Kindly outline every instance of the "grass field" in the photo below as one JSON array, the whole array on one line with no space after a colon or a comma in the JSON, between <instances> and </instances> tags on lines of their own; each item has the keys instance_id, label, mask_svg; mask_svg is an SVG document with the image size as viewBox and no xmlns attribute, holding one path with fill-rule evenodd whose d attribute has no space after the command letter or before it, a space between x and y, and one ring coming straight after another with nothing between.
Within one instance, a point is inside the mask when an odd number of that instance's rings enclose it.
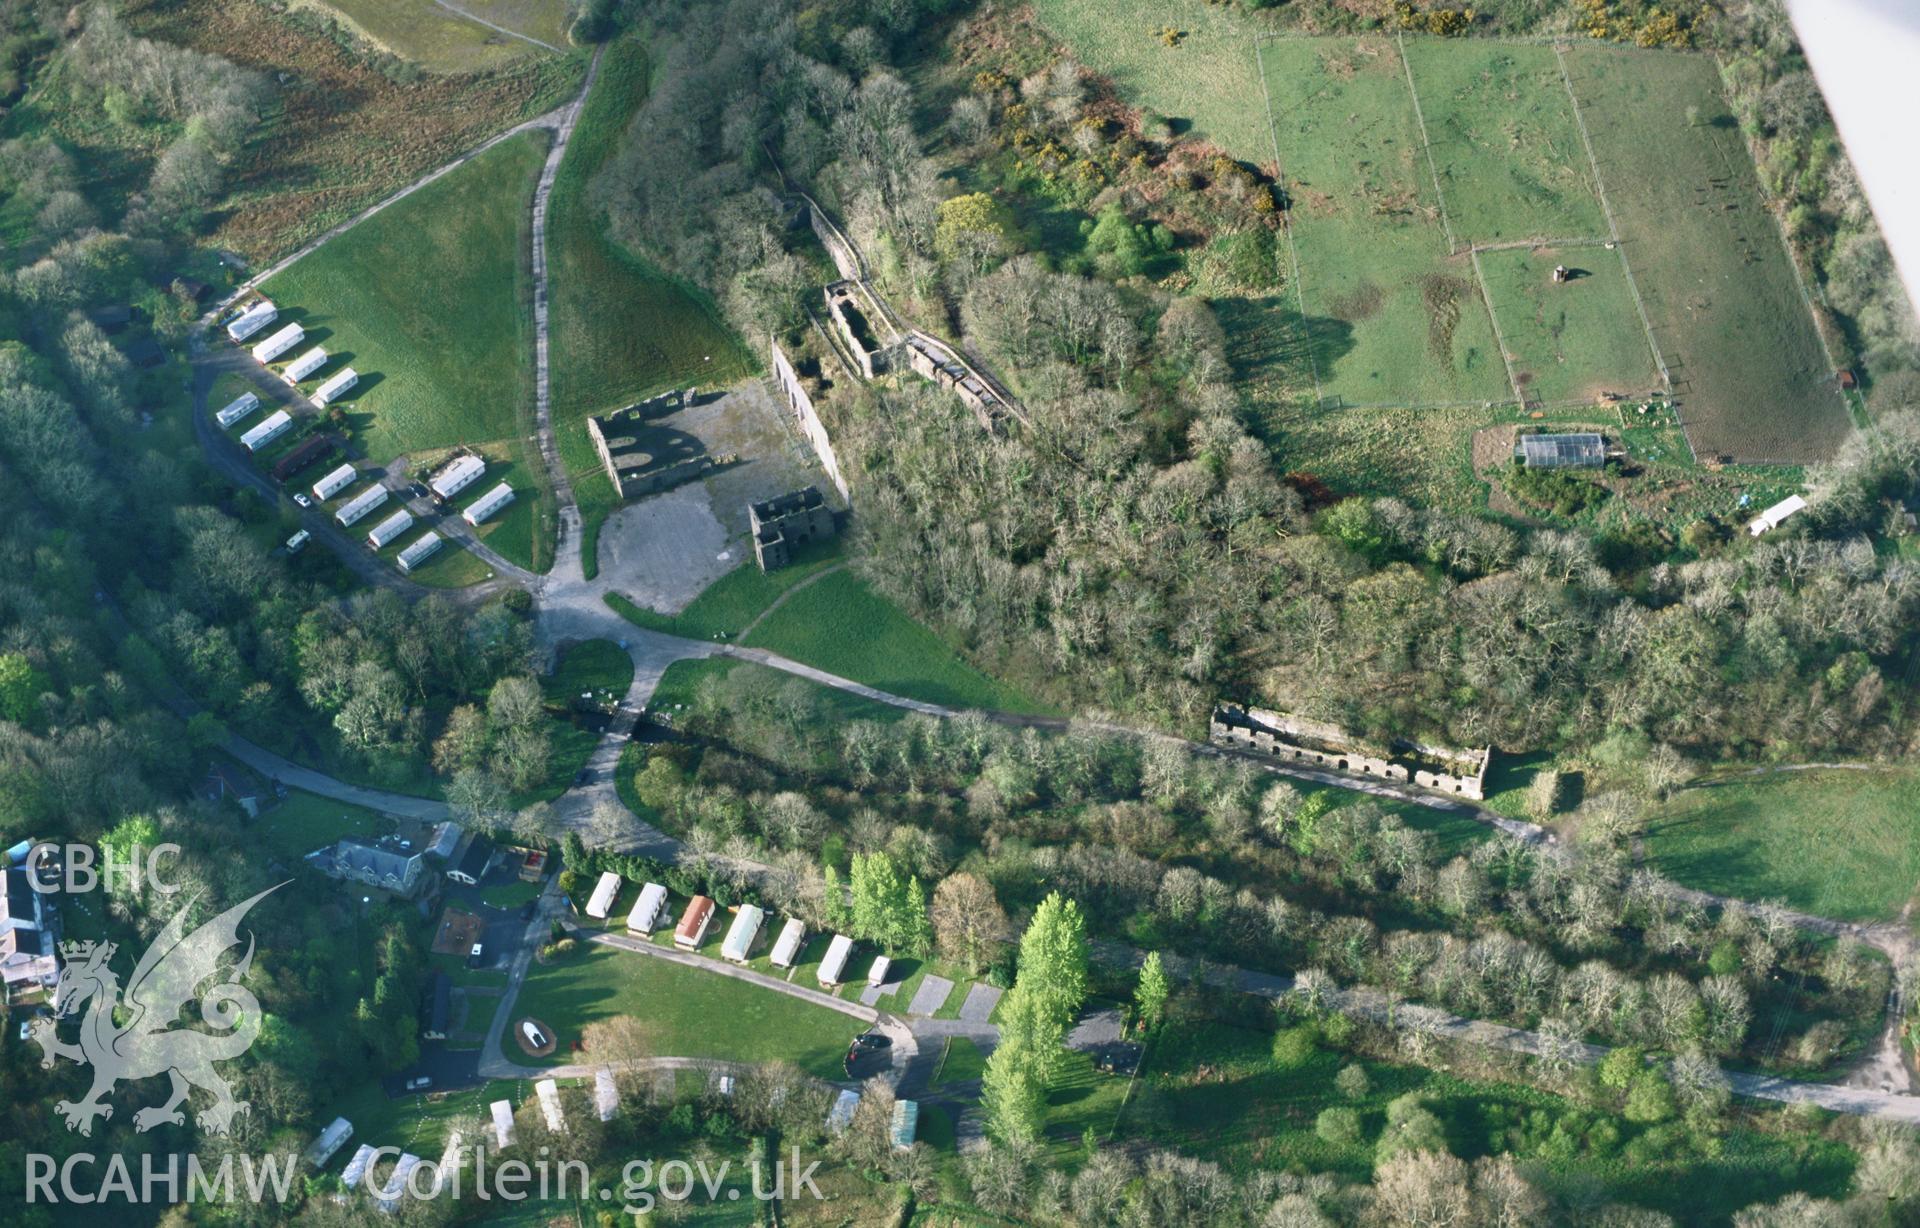
<instances>
[{"instance_id":1,"label":"grass field","mask_svg":"<svg viewBox=\"0 0 1920 1228\"><path fill-rule=\"evenodd\" d=\"M367 37L400 58L409 60L434 73L459 73L494 67L529 54L552 54L526 40L503 35L474 20L452 12L429 0L325 0L325 6L336 11ZM537 19L549 16L541 10L558 10L563 19L566 0L520 0L511 4L495 3L493 8L529 10L526 15ZM458 6L477 12L488 6L453 0ZM498 24L516 27L489 14L482 14Z\"/></svg>"},{"instance_id":2,"label":"grass field","mask_svg":"<svg viewBox=\"0 0 1920 1228\"><path fill-rule=\"evenodd\" d=\"M545 525L552 519L523 443L531 424L532 336L528 258L529 200L545 151L545 135L531 132L508 141L351 230L264 284L263 291L331 353L327 374L351 365L362 378L345 403L352 438L374 461L477 444L499 467L470 494L474 498L505 479L521 493L512 506L480 529L483 540L515 563L538 571L548 564L552 549Z\"/></svg>"},{"instance_id":3,"label":"grass field","mask_svg":"<svg viewBox=\"0 0 1920 1228\"><path fill-rule=\"evenodd\" d=\"M1413 39L1403 45L1431 145L1433 164L1455 235L1463 243L1483 244L1536 239L1570 240L1608 235L1572 107L1551 47L1478 40Z\"/></svg>"},{"instance_id":4,"label":"grass field","mask_svg":"<svg viewBox=\"0 0 1920 1228\"><path fill-rule=\"evenodd\" d=\"M638 605L618 594L609 594L606 599L610 607L638 626L692 639L728 639L736 637L779 598L801 582L844 560L837 540L804 544L796 553L796 562L769 574L748 559L704 590L677 615L664 615Z\"/></svg>"},{"instance_id":5,"label":"grass field","mask_svg":"<svg viewBox=\"0 0 1920 1228\"><path fill-rule=\"evenodd\" d=\"M331 845L343 836L375 836L392 831L393 823L375 811L300 791L294 790L274 808L264 812L252 827L252 834L262 839L272 853L291 866L310 852Z\"/></svg>"},{"instance_id":6,"label":"grass field","mask_svg":"<svg viewBox=\"0 0 1920 1228\"><path fill-rule=\"evenodd\" d=\"M1681 884L1751 900L1777 897L1814 914L1849 920L1884 920L1898 913L1920 882L1920 778L1899 770L1829 770L1748 776L1683 790L1651 818L1645 841L1652 866Z\"/></svg>"},{"instance_id":7,"label":"grass field","mask_svg":"<svg viewBox=\"0 0 1920 1228\"><path fill-rule=\"evenodd\" d=\"M1716 65L1709 57L1581 44L1565 57L1624 245L1661 350L1672 371L1690 436L1701 457L1725 454L1747 461L1805 462L1826 457L1849 429L1849 420L1773 216L1767 211L1750 155L1725 102Z\"/></svg>"},{"instance_id":8,"label":"grass field","mask_svg":"<svg viewBox=\"0 0 1920 1228\"><path fill-rule=\"evenodd\" d=\"M1301 270L1294 287L1311 346L1320 394L1347 404L1454 404L1508 400L1513 394L1469 256L1451 253L1440 206L1418 139L1418 123L1403 64L1394 41L1371 37L1358 39L1287 39L1264 44L1262 52L1281 167L1293 205L1293 240Z\"/></svg>"},{"instance_id":9,"label":"grass field","mask_svg":"<svg viewBox=\"0 0 1920 1228\"><path fill-rule=\"evenodd\" d=\"M642 954L589 945L551 965L535 965L525 981L515 1009L516 1018L531 1014L554 1027L561 1043L546 1064L563 1064L577 1058L567 1050L588 1023L619 1014L633 1015L648 1026L655 1054L746 1061L789 1060L819 1078L844 1078L842 1063L849 1039L862 1029L853 1017L719 974Z\"/></svg>"},{"instance_id":10,"label":"grass field","mask_svg":"<svg viewBox=\"0 0 1920 1228\"><path fill-rule=\"evenodd\" d=\"M1507 249L1478 253L1478 264L1518 381L1528 400L1595 402L1604 390L1632 396L1660 387L1650 345L1633 306L1620 253L1597 245L1588 247L1551 247ZM1553 283L1552 271L1561 264L1577 272L1567 283Z\"/></svg>"},{"instance_id":11,"label":"grass field","mask_svg":"<svg viewBox=\"0 0 1920 1228\"><path fill-rule=\"evenodd\" d=\"M570 475L586 523L582 555L589 579L598 573L594 547L600 525L618 503L583 424L586 417L673 387L691 384L709 388L727 384L753 372L753 360L704 298L612 242L593 196L593 178L616 150L648 87L649 61L643 44L628 38L607 48L598 78L571 139L551 195L549 239L553 293L551 320L553 425L561 458Z\"/></svg>"},{"instance_id":12,"label":"grass field","mask_svg":"<svg viewBox=\"0 0 1920 1228\"><path fill-rule=\"evenodd\" d=\"M573 7L567 0L451 0L462 10L474 16L556 47L568 47L569 10Z\"/></svg>"},{"instance_id":13,"label":"grass field","mask_svg":"<svg viewBox=\"0 0 1920 1228\"><path fill-rule=\"evenodd\" d=\"M891 693L949 706L1043 713L1045 708L1012 687L990 678L970 665L936 635L871 590L850 571L835 572L798 591L764 620L744 642Z\"/></svg>"}]
</instances>

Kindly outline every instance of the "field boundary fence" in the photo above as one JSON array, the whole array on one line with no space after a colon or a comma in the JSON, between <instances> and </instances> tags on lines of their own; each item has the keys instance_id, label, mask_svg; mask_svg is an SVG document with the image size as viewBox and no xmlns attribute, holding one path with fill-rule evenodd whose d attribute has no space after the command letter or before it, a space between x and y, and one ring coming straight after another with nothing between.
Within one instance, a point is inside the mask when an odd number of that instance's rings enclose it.
<instances>
[{"instance_id":1,"label":"field boundary fence","mask_svg":"<svg viewBox=\"0 0 1920 1228\"><path fill-rule=\"evenodd\" d=\"M1317 356L1304 293L1304 280L1292 230L1292 212L1290 204L1282 221L1300 321L1300 330L1303 347L1307 355L1317 404L1325 400L1318 370ZM1274 156L1275 182L1285 196L1286 189L1285 168L1280 152L1274 108L1261 49L1261 36L1255 36L1254 43L1256 58L1256 70L1267 115L1270 140Z\"/></svg>"},{"instance_id":2,"label":"field boundary fence","mask_svg":"<svg viewBox=\"0 0 1920 1228\"><path fill-rule=\"evenodd\" d=\"M1439 178L1421 102L1405 50L1404 38L1396 30L1396 52L1399 57L1413 107L1423 152L1435 188L1440 218L1450 253L1457 253L1461 247L1452 226L1443 187Z\"/></svg>"},{"instance_id":3,"label":"field boundary fence","mask_svg":"<svg viewBox=\"0 0 1920 1228\"><path fill-rule=\"evenodd\" d=\"M1665 388L1671 395L1673 383L1670 369L1661 350L1624 246L1621 242L1617 223L1581 104L1571 78L1562 43L1554 42L1553 49L1594 178L1595 189L1621 261L1623 273ZM1688 443L1690 453L1694 446L1689 438Z\"/></svg>"}]
</instances>

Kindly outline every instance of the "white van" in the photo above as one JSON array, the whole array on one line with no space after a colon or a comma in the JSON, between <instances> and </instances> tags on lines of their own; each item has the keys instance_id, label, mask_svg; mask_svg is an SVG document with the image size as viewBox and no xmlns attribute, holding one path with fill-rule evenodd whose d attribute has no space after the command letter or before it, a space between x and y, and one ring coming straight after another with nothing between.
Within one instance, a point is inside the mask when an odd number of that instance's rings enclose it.
<instances>
[{"instance_id":1,"label":"white van","mask_svg":"<svg viewBox=\"0 0 1920 1228\"><path fill-rule=\"evenodd\" d=\"M289 538L285 545L286 550L289 555L296 554L302 550L308 544L311 535L309 531L303 529L298 531Z\"/></svg>"}]
</instances>

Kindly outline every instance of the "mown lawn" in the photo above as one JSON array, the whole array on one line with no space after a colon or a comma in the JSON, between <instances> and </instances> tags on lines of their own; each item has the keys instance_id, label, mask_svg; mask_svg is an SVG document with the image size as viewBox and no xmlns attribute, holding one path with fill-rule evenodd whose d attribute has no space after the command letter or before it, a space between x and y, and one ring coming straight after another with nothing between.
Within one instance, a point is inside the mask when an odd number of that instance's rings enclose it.
<instances>
[{"instance_id":1,"label":"mown lawn","mask_svg":"<svg viewBox=\"0 0 1920 1228\"><path fill-rule=\"evenodd\" d=\"M534 1096L532 1080L497 1080L466 1089L389 1098L378 1079L369 1079L338 1098L315 1097L322 1110L315 1119L326 1123L336 1116L346 1117L353 1125L353 1134L329 1162L328 1171L338 1173L361 1144L400 1148L436 1164L452 1129L462 1129L469 1144L480 1141L476 1132L481 1122L489 1120L489 1104L505 1098L518 1107ZM490 1130L485 1141L491 1147Z\"/></svg>"},{"instance_id":2,"label":"mown lawn","mask_svg":"<svg viewBox=\"0 0 1920 1228\"><path fill-rule=\"evenodd\" d=\"M765 574L750 558L709 586L677 615L664 615L641 606L616 593L607 594L607 604L635 625L688 638L706 640L734 638L786 592L818 573L843 561L844 556L836 540L802 545L793 565Z\"/></svg>"},{"instance_id":3,"label":"mown lawn","mask_svg":"<svg viewBox=\"0 0 1920 1228\"><path fill-rule=\"evenodd\" d=\"M721 387L753 372L756 364L704 297L614 243L593 194L593 180L619 146L633 114L647 94L650 62L643 44L630 37L608 47L555 182L550 205L549 247L552 281L552 394L555 437L584 517L583 558L589 579L597 573L596 544L599 527L618 503L586 431L585 418L677 386Z\"/></svg>"},{"instance_id":4,"label":"mown lawn","mask_svg":"<svg viewBox=\"0 0 1920 1228\"><path fill-rule=\"evenodd\" d=\"M1898 913L1920 880L1920 779L1912 771L1890 770L1781 772L1733 778L1684 789L1650 818L1645 841L1653 867L1684 885L1750 900L1778 897L1805 911L1845 920L1884 920Z\"/></svg>"},{"instance_id":5,"label":"mown lawn","mask_svg":"<svg viewBox=\"0 0 1920 1228\"><path fill-rule=\"evenodd\" d=\"M506 142L350 230L267 282L262 291L330 353L322 377L352 365L361 381L343 403L353 440L378 464L400 456L482 444L499 471L477 483L472 497L507 479L521 492L517 502L482 530L503 555L537 571L552 554L540 506L538 467L528 463L524 442L531 429L532 333L528 264L531 192L547 147L544 133L528 133Z\"/></svg>"},{"instance_id":6,"label":"mown lawn","mask_svg":"<svg viewBox=\"0 0 1920 1228\"><path fill-rule=\"evenodd\" d=\"M585 944L556 963L535 966L522 987L514 1017L534 1016L553 1026L561 1043L546 1064L562 1064L579 1058L568 1049L590 1022L618 1015L631 1015L647 1026L655 1055L698 1057L749 1062L787 1060L819 1078L844 1078L843 1061L848 1041L862 1029L858 1019L704 969L690 968L648 955Z\"/></svg>"},{"instance_id":7,"label":"mown lawn","mask_svg":"<svg viewBox=\"0 0 1920 1228\"><path fill-rule=\"evenodd\" d=\"M1048 711L1045 706L972 667L934 633L873 592L853 573L841 570L795 592L743 641L891 693L947 706L1035 713Z\"/></svg>"},{"instance_id":8,"label":"mown lawn","mask_svg":"<svg viewBox=\"0 0 1920 1228\"><path fill-rule=\"evenodd\" d=\"M249 834L262 839L272 854L292 864L312 851L329 846L347 835L370 837L391 832L393 823L375 811L293 789L285 799L254 822Z\"/></svg>"}]
</instances>

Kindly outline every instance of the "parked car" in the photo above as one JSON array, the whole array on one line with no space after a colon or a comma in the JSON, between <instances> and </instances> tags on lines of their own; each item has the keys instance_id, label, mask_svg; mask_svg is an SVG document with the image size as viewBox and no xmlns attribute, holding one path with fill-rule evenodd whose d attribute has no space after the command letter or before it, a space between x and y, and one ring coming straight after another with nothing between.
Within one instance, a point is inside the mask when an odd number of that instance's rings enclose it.
<instances>
[{"instance_id":1,"label":"parked car","mask_svg":"<svg viewBox=\"0 0 1920 1228\"><path fill-rule=\"evenodd\" d=\"M483 943L474 943L471 949L467 961L467 967L476 969L482 966L483 954Z\"/></svg>"},{"instance_id":2,"label":"parked car","mask_svg":"<svg viewBox=\"0 0 1920 1228\"><path fill-rule=\"evenodd\" d=\"M408 489L409 493L415 498L426 499L430 497L430 491L423 483L416 481L409 484Z\"/></svg>"},{"instance_id":3,"label":"parked car","mask_svg":"<svg viewBox=\"0 0 1920 1228\"><path fill-rule=\"evenodd\" d=\"M291 496L298 507L305 508L309 508L312 504L311 498L306 494L302 492L296 492Z\"/></svg>"},{"instance_id":4,"label":"parked car","mask_svg":"<svg viewBox=\"0 0 1920 1228\"><path fill-rule=\"evenodd\" d=\"M286 550L289 555L299 553L308 543L311 537L309 530L301 529L289 538L285 545Z\"/></svg>"},{"instance_id":5,"label":"parked car","mask_svg":"<svg viewBox=\"0 0 1920 1228\"><path fill-rule=\"evenodd\" d=\"M405 1085L405 1090L409 1092L423 1091L431 1087L433 1081L431 1077L422 1075L408 1080Z\"/></svg>"},{"instance_id":6,"label":"parked car","mask_svg":"<svg viewBox=\"0 0 1920 1228\"><path fill-rule=\"evenodd\" d=\"M593 768L582 768L576 775L574 782L574 787L579 787L592 783L594 777Z\"/></svg>"},{"instance_id":7,"label":"parked car","mask_svg":"<svg viewBox=\"0 0 1920 1228\"><path fill-rule=\"evenodd\" d=\"M524 921L531 920L535 914L538 904L538 898L527 900L520 911L520 919Z\"/></svg>"},{"instance_id":8,"label":"parked car","mask_svg":"<svg viewBox=\"0 0 1920 1228\"><path fill-rule=\"evenodd\" d=\"M531 1048L539 1049L547 1047L551 1042L539 1026L530 1019L522 1023L522 1034Z\"/></svg>"},{"instance_id":9,"label":"parked car","mask_svg":"<svg viewBox=\"0 0 1920 1228\"><path fill-rule=\"evenodd\" d=\"M866 1051L890 1049L892 1045L891 1038L883 1034L875 1033L864 1033L855 1037L852 1046L855 1051Z\"/></svg>"}]
</instances>

